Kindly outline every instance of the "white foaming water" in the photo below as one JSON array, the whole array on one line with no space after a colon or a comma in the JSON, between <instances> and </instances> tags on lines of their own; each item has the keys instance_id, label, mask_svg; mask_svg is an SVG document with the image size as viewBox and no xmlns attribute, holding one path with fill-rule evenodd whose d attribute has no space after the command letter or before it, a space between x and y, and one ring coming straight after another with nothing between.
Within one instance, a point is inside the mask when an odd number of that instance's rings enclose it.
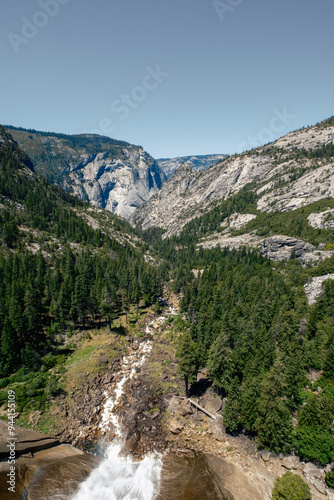
<instances>
[{"instance_id":1,"label":"white foaming water","mask_svg":"<svg viewBox=\"0 0 334 500\"><path fill-rule=\"evenodd\" d=\"M107 454L107 459L102 462L98 468L94 470L86 481L82 483L79 490L72 500L153 500L158 492L162 464L161 460L153 457L145 457L140 463L132 463L124 458L118 457L122 447L122 442L111 446L110 447Z\"/></svg>"},{"instance_id":2,"label":"white foaming water","mask_svg":"<svg viewBox=\"0 0 334 500\"><path fill-rule=\"evenodd\" d=\"M123 360L122 370L127 372L116 385L115 392L115 397L108 398L104 404L104 410L99 428L104 431L109 430L113 427L117 436L121 438L121 428L118 415L113 413L113 409L118 403L123 393L123 389L126 382L133 377L136 372L136 369L140 367L144 362L148 353L152 350L152 342L142 342L137 352L126 357ZM131 367L131 371L129 373L129 367ZM106 391L105 393L106 397L108 395Z\"/></svg>"},{"instance_id":3,"label":"white foaming water","mask_svg":"<svg viewBox=\"0 0 334 500\"><path fill-rule=\"evenodd\" d=\"M124 374L117 384L114 392L114 396L107 399L104 405L100 429L105 432L113 428L117 436L107 449L104 461L92 472L87 480L82 484L72 500L153 500L158 492L162 463L160 459L152 456L147 456L140 462L131 462L130 458L120 456L123 446L121 427L119 417L113 411L122 396L125 383L134 376L137 370L144 362L153 345L151 341L143 341L137 351L123 359L122 370ZM157 320L153 320L146 328L146 334L150 333L149 327ZM159 321L166 318L158 318Z\"/></svg>"}]
</instances>

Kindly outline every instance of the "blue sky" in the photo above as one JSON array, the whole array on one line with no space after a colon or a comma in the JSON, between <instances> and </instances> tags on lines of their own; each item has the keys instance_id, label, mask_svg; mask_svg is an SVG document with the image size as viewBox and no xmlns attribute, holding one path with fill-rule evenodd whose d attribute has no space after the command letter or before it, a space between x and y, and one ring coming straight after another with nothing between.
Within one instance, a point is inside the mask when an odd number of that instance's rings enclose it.
<instances>
[{"instance_id":1,"label":"blue sky","mask_svg":"<svg viewBox=\"0 0 334 500\"><path fill-rule=\"evenodd\" d=\"M1 43L0 122L34 129L69 133L96 132L143 146L154 158L208 153L233 153L276 138L292 130L315 123L333 115L334 63L334 39L333 34L334 0L47 0L12 0L3 4L0 22Z\"/></svg>"}]
</instances>

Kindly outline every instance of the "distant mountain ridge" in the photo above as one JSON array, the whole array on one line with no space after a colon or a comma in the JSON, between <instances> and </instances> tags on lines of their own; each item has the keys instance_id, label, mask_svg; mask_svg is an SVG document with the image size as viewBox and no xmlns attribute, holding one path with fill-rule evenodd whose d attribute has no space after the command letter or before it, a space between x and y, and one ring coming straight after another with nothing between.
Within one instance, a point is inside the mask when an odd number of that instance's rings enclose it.
<instances>
[{"instance_id":1,"label":"distant mountain ridge","mask_svg":"<svg viewBox=\"0 0 334 500\"><path fill-rule=\"evenodd\" d=\"M208 155L184 156L180 157L170 158L161 158L156 160L157 163L164 172L168 179L175 171L178 167L184 163L187 163L193 171L205 170L219 161L229 156L225 154L210 154Z\"/></svg>"},{"instance_id":2,"label":"distant mountain ridge","mask_svg":"<svg viewBox=\"0 0 334 500\"><path fill-rule=\"evenodd\" d=\"M256 201L253 210L253 214L282 212L297 210L312 203L334 197L334 117L313 126L292 132L272 143L238 155L231 155L203 172L194 172L187 163L178 168L163 186L161 190L146 203L136 210L134 222L144 229L155 227L165 230L164 238L178 234L190 221L217 210L214 219L218 218L219 203L231 199L243 189L254 195ZM210 246L231 246L229 238L216 235L222 231L222 227L218 225ZM245 238L239 237L238 247L246 243ZM247 225L254 227L257 223L251 220ZM259 244L257 240L249 246L255 246Z\"/></svg>"},{"instance_id":3,"label":"distant mountain ridge","mask_svg":"<svg viewBox=\"0 0 334 500\"><path fill-rule=\"evenodd\" d=\"M30 157L37 173L45 177L53 183L89 202L91 205L103 208L127 219L132 215L137 207L148 199L160 189L165 179L165 175L153 158L140 147L128 143L97 135L88 134L72 135L44 132L8 126L8 130L20 146Z\"/></svg>"}]
</instances>

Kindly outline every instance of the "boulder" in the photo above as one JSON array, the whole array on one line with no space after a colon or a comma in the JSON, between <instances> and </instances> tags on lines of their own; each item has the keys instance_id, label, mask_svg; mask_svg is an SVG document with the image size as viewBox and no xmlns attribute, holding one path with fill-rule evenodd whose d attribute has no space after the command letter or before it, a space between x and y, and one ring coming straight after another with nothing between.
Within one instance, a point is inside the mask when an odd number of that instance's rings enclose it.
<instances>
[{"instance_id":1,"label":"boulder","mask_svg":"<svg viewBox=\"0 0 334 500\"><path fill-rule=\"evenodd\" d=\"M324 474L323 470L318 468L318 467L311 463L307 463L304 467L303 469L303 473L305 477L311 478L312 477L320 479L323 478Z\"/></svg>"},{"instance_id":2,"label":"boulder","mask_svg":"<svg viewBox=\"0 0 334 500\"><path fill-rule=\"evenodd\" d=\"M184 427L185 426L176 419L177 418L172 418L169 422L168 427L171 433L176 434L180 433Z\"/></svg>"},{"instance_id":3,"label":"boulder","mask_svg":"<svg viewBox=\"0 0 334 500\"><path fill-rule=\"evenodd\" d=\"M99 364L101 365L108 364L108 358L106 356L100 355L99 358Z\"/></svg>"},{"instance_id":4,"label":"boulder","mask_svg":"<svg viewBox=\"0 0 334 500\"><path fill-rule=\"evenodd\" d=\"M182 416L190 415L193 414L193 409L191 405L187 400L183 400L181 404L180 405L179 414Z\"/></svg>"},{"instance_id":5,"label":"boulder","mask_svg":"<svg viewBox=\"0 0 334 500\"><path fill-rule=\"evenodd\" d=\"M139 431L137 430L127 439L124 447L128 452L133 453L137 447L141 436Z\"/></svg>"},{"instance_id":6,"label":"boulder","mask_svg":"<svg viewBox=\"0 0 334 500\"><path fill-rule=\"evenodd\" d=\"M103 380L104 382L104 384L110 384L113 380L114 377L112 373L108 373L106 374L105 375Z\"/></svg>"},{"instance_id":7,"label":"boulder","mask_svg":"<svg viewBox=\"0 0 334 500\"><path fill-rule=\"evenodd\" d=\"M213 409L216 412L220 411L222 407L222 399L218 397L214 397L211 402Z\"/></svg>"},{"instance_id":8,"label":"boulder","mask_svg":"<svg viewBox=\"0 0 334 500\"><path fill-rule=\"evenodd\" d=\"M291 456L286 456L288 457L284 457L282 461L282 466L287 469L290 470L296 470L298 467L300 463L299 459L297 457Z\"/></svg>"},{"instance_id":9,"label":"boulder","mask_svg":"<svg viewBox=\"0 0 334 500\"><path fill-rule=\"evenodd\" d=\"M294 255L295 258L299 258L306 252L313 252L317 249L313 245L298 239L292 237L277 235L268 238L263 242L262 249L261 253L266 256L274 260L278 261L285 260L289 260Z\"/></svg>"},{"instance_id":10,"label":"boulder","mask_svg":"<svg viewBox=\"0 0 334 500\"><path fill-rule=\"evenodd\" d=\"M157 410L150 413L150 418L153 420L157 418L160 414L160 412L161 411Z\"/></svg>"}]
</instances>

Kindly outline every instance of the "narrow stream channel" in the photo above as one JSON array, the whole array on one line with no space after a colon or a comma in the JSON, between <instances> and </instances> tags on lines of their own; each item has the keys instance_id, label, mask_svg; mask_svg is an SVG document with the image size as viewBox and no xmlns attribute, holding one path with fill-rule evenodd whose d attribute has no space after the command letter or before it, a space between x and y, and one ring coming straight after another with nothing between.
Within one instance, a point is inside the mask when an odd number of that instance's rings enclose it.
<instances>
[{"instance_id":1,"label":"narrow stream channel","mask_svg":"<svg viewBox=\"0 0 334 500\"><path fill-rule=\"evenodd\" d=\"M145 361L153 346L153 342L146 338L140 345L136 352L123 358L121 371L123 375L117 384L112 396L105 401L100 427L103 434L113 429L116 435L112 442L107 448L104 454L105 459L90 475L82 484L71 500L152 500L158 495L162 465L161 459L156 456L146 456L141 462L132 462L130 457L122 456L124 441L120 418L114 411L124 392L124 387L127 381L131 379ZM146 326L146 336L150 335L150 326L156 323L165 321L167 317L161 316ZM168 314L176 315L175 309L169 309Z\"/></svg>"}]
</instances>

